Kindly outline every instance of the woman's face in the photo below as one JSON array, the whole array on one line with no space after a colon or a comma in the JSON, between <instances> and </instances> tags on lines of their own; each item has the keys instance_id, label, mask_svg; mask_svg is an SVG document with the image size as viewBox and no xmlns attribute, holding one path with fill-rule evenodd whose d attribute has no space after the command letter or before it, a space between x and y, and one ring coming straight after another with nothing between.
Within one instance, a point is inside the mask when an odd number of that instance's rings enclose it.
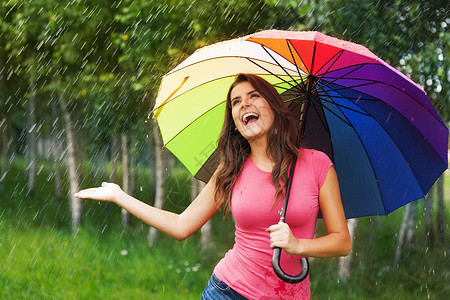
<instances>
[{"instance_id":1,"label":"woman's face","mask_svg":"<svg viewBox=\"0 0 450 300\"><path fill-rule=\"evenodd\" d=\"M274 118L274 114L266 99L262 97L260 93L256 91L250 83L245 81L236 85L232 90L230 94L232 116L236 127L244 138L251 142L258 139L265 138L267 139L267 135L273 123Z\"/></svg>"}]
</instances>

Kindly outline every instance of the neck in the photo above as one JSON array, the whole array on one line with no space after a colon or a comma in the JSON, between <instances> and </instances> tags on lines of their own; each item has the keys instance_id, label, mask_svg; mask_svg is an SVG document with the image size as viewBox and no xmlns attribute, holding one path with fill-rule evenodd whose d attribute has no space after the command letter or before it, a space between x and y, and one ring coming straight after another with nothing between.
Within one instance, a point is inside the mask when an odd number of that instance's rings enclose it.
<instances>
[{"instance_id":1,"label":"neck","mask_svg":"<svg viewBox=\"0 0 450 300\"><path fill-rule=\"evenodd\" d=\"M259 168L265 171L270 172L272 171L274 164L273 160L268 156L267 151L267 142L266 140L264 141L259 140L255 141L249 142L251 150L250 154L253 161Z\"/></svg>"}]
</instances>

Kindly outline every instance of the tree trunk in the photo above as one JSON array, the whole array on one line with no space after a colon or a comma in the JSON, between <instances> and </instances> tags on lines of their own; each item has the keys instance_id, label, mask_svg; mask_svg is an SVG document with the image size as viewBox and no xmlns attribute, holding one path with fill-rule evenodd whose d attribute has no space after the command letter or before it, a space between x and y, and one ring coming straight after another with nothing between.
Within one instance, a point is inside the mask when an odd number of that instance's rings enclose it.
<instances>
[{"instance_id":1,"label":"tree trunk","mask_svg":"<svg viewBox=\"0 0 450 300\"><path fill-rule=\"evenodd\" d=\"M110 182L116 183L117 181L117 163L119 155L118 144L117 138L115 137L113 137L111 143L111 165L110 174L109 179L110 177Z\"/></svg>"},{"instance_id":2,"label":"tree trunk","mask_svg":"<svg viewBox=\"0 0 450 300\"><path fill-rule=\"evenodd\" d=\"M126 134L122 134L121 136L122 148L122 155L123 173L123 177L122 188L125 193L130 194L129 183L129 165L128 160L129 162L128 145L128 139ZM122 222L122 226L124 229L128 227L129 219L129 214L126 210L122 208L121 211Z\"/></svg>"},{"instance_id":3,"label":"tree trunk","mask_svg":"<svg viewBox=\"0 0 450 300\"><path fill-rule=\"evenodd\" d=\"M52 137L53 141L52 155L54 162L53 161L54 166L55 178L55 199L56 203L60 204L62 203L62 199L61 184L62 186L61 177L61 172L60 167L62 156L62 152L60 140L55 137Z\"/></svg>"},{"instance_id":4,"label":"tree trunk","mask_svg":"<svg viewBox=\"0 0 450 300\"><path fill-rule=\"evenodd\" d=\"M117 179L118 159L120 154L119 153L119 147L117 138L114 135L111 140L110 167L109 177L108 181L110 182L119 184ZM113 206L111 202L107 202L105 205L105 210L109 212L112 208Z\"/></svg>"},{"instance_id":5,"label":"tree trunk","mask_svg":"<svg viewBox=\"0 0 450 300\"><path fill-rule=\"evenodd\" d=\"M418 202L414 201L410 203L409 219L407 228L406 237L406 241L405 246L409 248L411 248L413 245L414 238L416 229L417 216L417 212Z\"/></svg>"},{"instance_id":6,"label":"tree trunk","mask_svg":"<svg viewBox=\"0 0 450 300\"><path fill-rule=\"evenodd\" d=\"M339 258L339 266L338 275L341 280L345 281L349 279L351 271L352 256L353 250L347 255L347 256ZM351 239L353 244L354 239L354 235L357 224L357 219L351 219L347 221L347 223Z\"/></svg>"},{"instance_id":7,"label":"tree trunk","mask_svg":"<svg viewBox=\"0 0 450 300\"><path fill-rule=\"evenodd\" d=\"M69 177L70 187L69 192L70 206L72 218L72 229L75 234L78 229L79 225L81 221L81 216L82 204L80 199L73 196L73 195L80 190L79 185L79 179L77 166L76 162L75 151L75 144L72 123L71 125L70 115L67 108L67 105L63 97L61 97L60 102L62 113L64 118L66 135L67 145L67 165L69 172Z\"/></svg>"},{"instance_id":8,"label":"tree trunk","mask_svg":"<svg viewBox=\"0 0 450 300\"><path fill-rule=\"evenodd\" d=\"M204 251L208 250L211 244L211 220L209 220L202 226L201 231L201 242L202 250ZM191 201L194 201L196 198L201 192L205 186L206 184L203 182L194 178L192 179L191 194Z\"/></svg>"},{"instance_id":9,"label":"tree trunk","mask_svg":"<svg viewBox=\"0 0 450 300\"><path fill-rule=\"evenodd\" d=\"M434 194L434 186L432 186L428 193L425 197L424 204L424 215L425 227L425 231L427 238L427 244L431 247L433 247L434 243L435 235L434 236L433 216Z\"/></svg>"},{"instance_id":10,"label":"tree trunk","mask_svg":"<svg viewBox=\"0 0 450 300\"><path fill-rule=\"evenodd\" d=\"M154 134L155 146L155 167L156 171L155 178L156 183L155 186L155 196L154 207L161 209L163 208L164 198L164 188L165 178L164 173L163 150L163 145L161 136L158 128L157 127L156 122L153 130ZM151 227L148 234L148 243L150 247L154 246L157 240L158 232L155 228Z\"/></svg>"},{"instance_id":11,"label":"tree trunk","mask_svg":"<svg viewBox=\"0 0 450 300\"><path fill-rule=\"evenodd\" d=\"M135 193L136 172L137 166L137 164L136 144L132 142L130 145L129 153L129 157L130 167L129 166L130 172L129 189L130 195L134 195ZM133 141L137 140L132 135L131 140Z\"/></svg>"},{"instance_id":12,"label":"tree trunk","mask_svg":"<svg viewBox=\"0 0 450 300\"><path fill-rule=\"evenodd\" d=\"M445 223L445 211L444 194L443 185L444 175L441 175L441 176L437 182L437 191L438 205L437 226L437 241L441 246L446 244L445 243L445 230L446 226Z\"/></svg>"},{"instance_id":13,"label":"tree trunk","mask_svg":"<svg viewBox=\"0 0 450 300\"><path fill-rule=\"evenodd\" d=\"M26 169L28 185L27 195L29 198L33 198L35 181L36 171L36 159L37 161L36 152L36 91L36 84L34 81L31 86L31 96L28 102L29 105L28 110L28 122L27 143L28 147L27 158L27 164Z\"/></svg>"},{"instance_id":14,"label":"tree trunk","mask_svg":"<svg viewBox=\"0 0 450 300\"><path fill-rule=\"evenodd\" d=\"M1 160L0 181L0 191L3 191L4 187L4 184L7 172L8 166L8 161L7 154L9 146L7 132L7 124L6 119L2 119L4 120L0 123L0 142L1 148L0 146L1 154Z\"/></svg>"},{"instance_id":15,"label":"tree trunk","mask_svg":"<svg viewBox=\"0 0 450 300\"><path fill-rule=\"evenodd\" d=\"M400 230L398 234L397 241L397 245L394 258L394 265L399 266L402 256L403 248L411 247L415 231L416 220L417 210L417 203L415 200L414 202L407 204L405 210L403 219Z\"/></svg>"},{"instance_id":16,"label":"tree trunk","mask_svg":"<svg viewBox=\"0 0 450 300\"><path fill-rule=\"evenodd\" d=\"M61 177L60 166L63 154L62 153L62 149L60 139L63 135L63 131L60 127L57 109L57 104L52 100L52 118L54 121L52 128L52 135L51 139L52 141L51 152L51 156L53 159L53 166L55 174L55 199L56 203L60 204L62 203L61 182Z\"/></svg>"}]
</instances>

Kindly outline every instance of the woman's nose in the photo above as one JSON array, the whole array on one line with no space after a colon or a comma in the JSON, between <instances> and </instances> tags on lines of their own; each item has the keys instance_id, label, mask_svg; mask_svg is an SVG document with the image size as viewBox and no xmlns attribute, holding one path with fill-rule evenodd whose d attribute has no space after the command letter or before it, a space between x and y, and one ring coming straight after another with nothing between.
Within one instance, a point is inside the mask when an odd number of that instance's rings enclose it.
<instances>
[{"instance_id":1,"label":"woman's nose","mask_svg":"<svg viewBox=\"0 0 450 300\"><path fill-rule=\"evenodd\" d=\"M241 107L246 107L250 105L251 103L251 102L249 97L244 97L241 102Z\"/></svg>"}]
</instances>

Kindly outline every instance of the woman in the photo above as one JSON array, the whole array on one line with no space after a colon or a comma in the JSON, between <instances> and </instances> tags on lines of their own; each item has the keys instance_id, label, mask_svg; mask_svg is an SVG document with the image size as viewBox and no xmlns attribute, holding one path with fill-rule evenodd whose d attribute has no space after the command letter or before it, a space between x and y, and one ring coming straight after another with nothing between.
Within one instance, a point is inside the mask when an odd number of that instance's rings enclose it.
<instances>
[{"instance_id":1,"label":"woman","mask_svg":"<svg viewBox=\"0 0 450 300\"><path fill-rule=\"evenodd\" d=\"M299 256L316 257L331 257L347 255L351 248L351 241L340 197L337 175L329 158L320 151L295 148L296 125L280 96L272 85L258 76L240 73L228 91L225 119L219 141L221 164L199 196L182 214L177 214L157 209L137 200L123 192L117 184L103 183L101 187L80 191L75 197L114 202L153 227L179 240L183 240L199 229L222 207L227 214L231 210L236 223L235 245L217 265L201 299L308 299L310 295L309 277L299 284L289 284L279 280L271 268L272 248L279 247L284 249L280 262L287 273L297 274L300 268ZM298 157L286 219L288 223L277 224L289 168L296 156ZM328 235L314 239L316 219L320 207Z\"/></svg>"}]
</instances>

